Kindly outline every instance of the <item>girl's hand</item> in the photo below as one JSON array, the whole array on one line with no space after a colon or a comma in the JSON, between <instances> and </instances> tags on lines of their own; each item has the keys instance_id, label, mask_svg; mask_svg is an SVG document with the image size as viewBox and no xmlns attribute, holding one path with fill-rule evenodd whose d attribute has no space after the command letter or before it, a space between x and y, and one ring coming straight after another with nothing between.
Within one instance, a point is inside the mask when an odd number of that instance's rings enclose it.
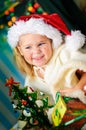
<instances>
[{"instance_id":1,"label":"girl's hand","mask_svg":"<svg viewBox=\"0 0 86 130\"><path fill-rule=\"evenodd\" d=\"M63 97L64 96L70 97L71 93L73 93L75 91L80 90L74 87L73 88L69 88L61 89L59 91Z\"/></svg>"},{"instance_id":2,"label":"girl's hand","mask_svg":"<svg viewBox=\"0 0 86 130\"><path fill-rule=\"evenodd\" d=\"M80 90L80 88L74 87L70 88L60 89L59 91L63 97L64 96L70 97L71 94L76 91ZM86 87L85 85L83 90L81 89L84 93L86 96Z\"/></svg>"},{"instance_id":3,"label":"girl's hand","mask_svg":"<svg viewBox=\"0 0 86 130\"><path fill-rule=\"evenodd\" d=\"M85 93L86 96L86 84L83 88L83 90Z\"/></svg>"}]
</instances>

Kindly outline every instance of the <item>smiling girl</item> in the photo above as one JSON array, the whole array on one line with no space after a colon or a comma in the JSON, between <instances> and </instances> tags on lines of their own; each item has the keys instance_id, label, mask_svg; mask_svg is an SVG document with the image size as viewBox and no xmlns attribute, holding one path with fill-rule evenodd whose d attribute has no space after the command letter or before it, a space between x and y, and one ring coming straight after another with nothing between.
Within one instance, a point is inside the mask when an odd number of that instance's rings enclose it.
<instances>
[{"instance_id":1,"label":"smiling girl","mask_svg":"<svg viewBox=\"0 0 86 130\"><path fill-rule=\"evenodd\" d=\"M14 50L15 58L20 71L24 73L26 77L25 84L26 85L31 87L35 90L43 91L45 93L50 96L50 101L52 100L54 104L54 102L55 96L57 91L60 91L61 94L64 95L72 97L79 98L82 102L86 103L86 95L85 97L86 89L86 53L83 53L79 50L84 46L85 42L85 36L79 31L69 31L66 25L63 21L58 14L45 15L41 15L35 14L34 15L24 16L20 17L18 21L9 29L8 34L8 42L10 45ZM28 86L28 90L30 93L30 90Z\"/></svg>"}]
</instances>

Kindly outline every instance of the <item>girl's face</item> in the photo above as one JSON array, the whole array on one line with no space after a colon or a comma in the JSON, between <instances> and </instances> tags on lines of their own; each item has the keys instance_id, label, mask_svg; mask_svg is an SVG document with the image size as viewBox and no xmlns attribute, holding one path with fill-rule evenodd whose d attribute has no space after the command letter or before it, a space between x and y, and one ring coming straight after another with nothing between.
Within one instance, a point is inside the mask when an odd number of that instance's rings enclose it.
<instances>
[{"instance_id":1,"label":"girl's face","mask_svg":"<svg viewBox=\"0 0 86 130\"><path fill-rule=\"evenodd\" d=\"M18 48L21 54L29 64L36 66L40 66L40 67L48 63L51 58L53 53L52 42L52 41L45 36L44 36L37 34L24 34L26 35L22 35L19 40L19 43Z\"/></svg>"}]
</instances>

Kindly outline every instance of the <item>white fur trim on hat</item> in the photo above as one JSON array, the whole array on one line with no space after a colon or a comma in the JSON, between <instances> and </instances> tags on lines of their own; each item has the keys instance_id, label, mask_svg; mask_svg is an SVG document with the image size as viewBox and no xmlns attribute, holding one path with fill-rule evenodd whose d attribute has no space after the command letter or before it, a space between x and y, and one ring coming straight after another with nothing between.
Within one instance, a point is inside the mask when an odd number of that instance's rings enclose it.
<instances>
[{"instance_id":1,"label":"white fur trim on hat","mask_svg":"<svg viewBox=\"0 0 86 130\"><path fill-rule=\"evenodd\" d=\"M66 47L70 50L76 51L77 50L84 46L85 42L85 35L83 34L78 30L79 31L71 31L71 35L67 35L65 38Z\"/></svg>"},{"instance_id":2,"label":"white fur trim on hat","mask_svg":"<svg viewBox=\"0 0 86 130\"><path fill-rule=\"evenodd\" d=\"M54 48L57 48L62 42L62 37L60 31L55 28L52 26L44 22L42 19L38 18L39 19L35 18L30 18L30 19L26 21L20 20L15 23L9 30L8 33L8 37L7 35L9 45L13 48L16 47L17 44L19 40L19 38L21 35L29 33L36 34L44 35L53 40L53 44Z\"/></svg>"}]
</instances>

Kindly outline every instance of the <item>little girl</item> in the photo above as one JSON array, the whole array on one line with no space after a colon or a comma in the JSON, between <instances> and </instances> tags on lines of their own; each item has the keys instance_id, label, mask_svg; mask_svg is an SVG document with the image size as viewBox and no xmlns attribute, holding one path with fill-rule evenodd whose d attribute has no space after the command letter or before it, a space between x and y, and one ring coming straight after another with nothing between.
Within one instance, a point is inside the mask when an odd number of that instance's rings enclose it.
<instances>
[{"instance_id":1,"label":"little girl","mask_svg":"<svg viewBox=\"0 0 86 130\"><path fill-rule=\"evenodd\" d=\"M50 96L50 100L55 100L55 96L57 91L58 91L63 95L69 96L71 97L78 98L84 103L86 103L86 95L85 97L86 89L86 53L82 53L80 49L84 46L85 42L85 36L79 31L69 31L66 25L58 14L45 15L37 14L32 14L34 15L25 16L21 16L17 22L9 29L8 34L8 42L9 44L13 49L15 56L16 62L21 72L25 74L26 78L25 82L25 86L28 86L32 87L34 90L38 90L43 92ZM30 91L29 87L28 88L29 93Z\"/></svg>"}]
</instances>

